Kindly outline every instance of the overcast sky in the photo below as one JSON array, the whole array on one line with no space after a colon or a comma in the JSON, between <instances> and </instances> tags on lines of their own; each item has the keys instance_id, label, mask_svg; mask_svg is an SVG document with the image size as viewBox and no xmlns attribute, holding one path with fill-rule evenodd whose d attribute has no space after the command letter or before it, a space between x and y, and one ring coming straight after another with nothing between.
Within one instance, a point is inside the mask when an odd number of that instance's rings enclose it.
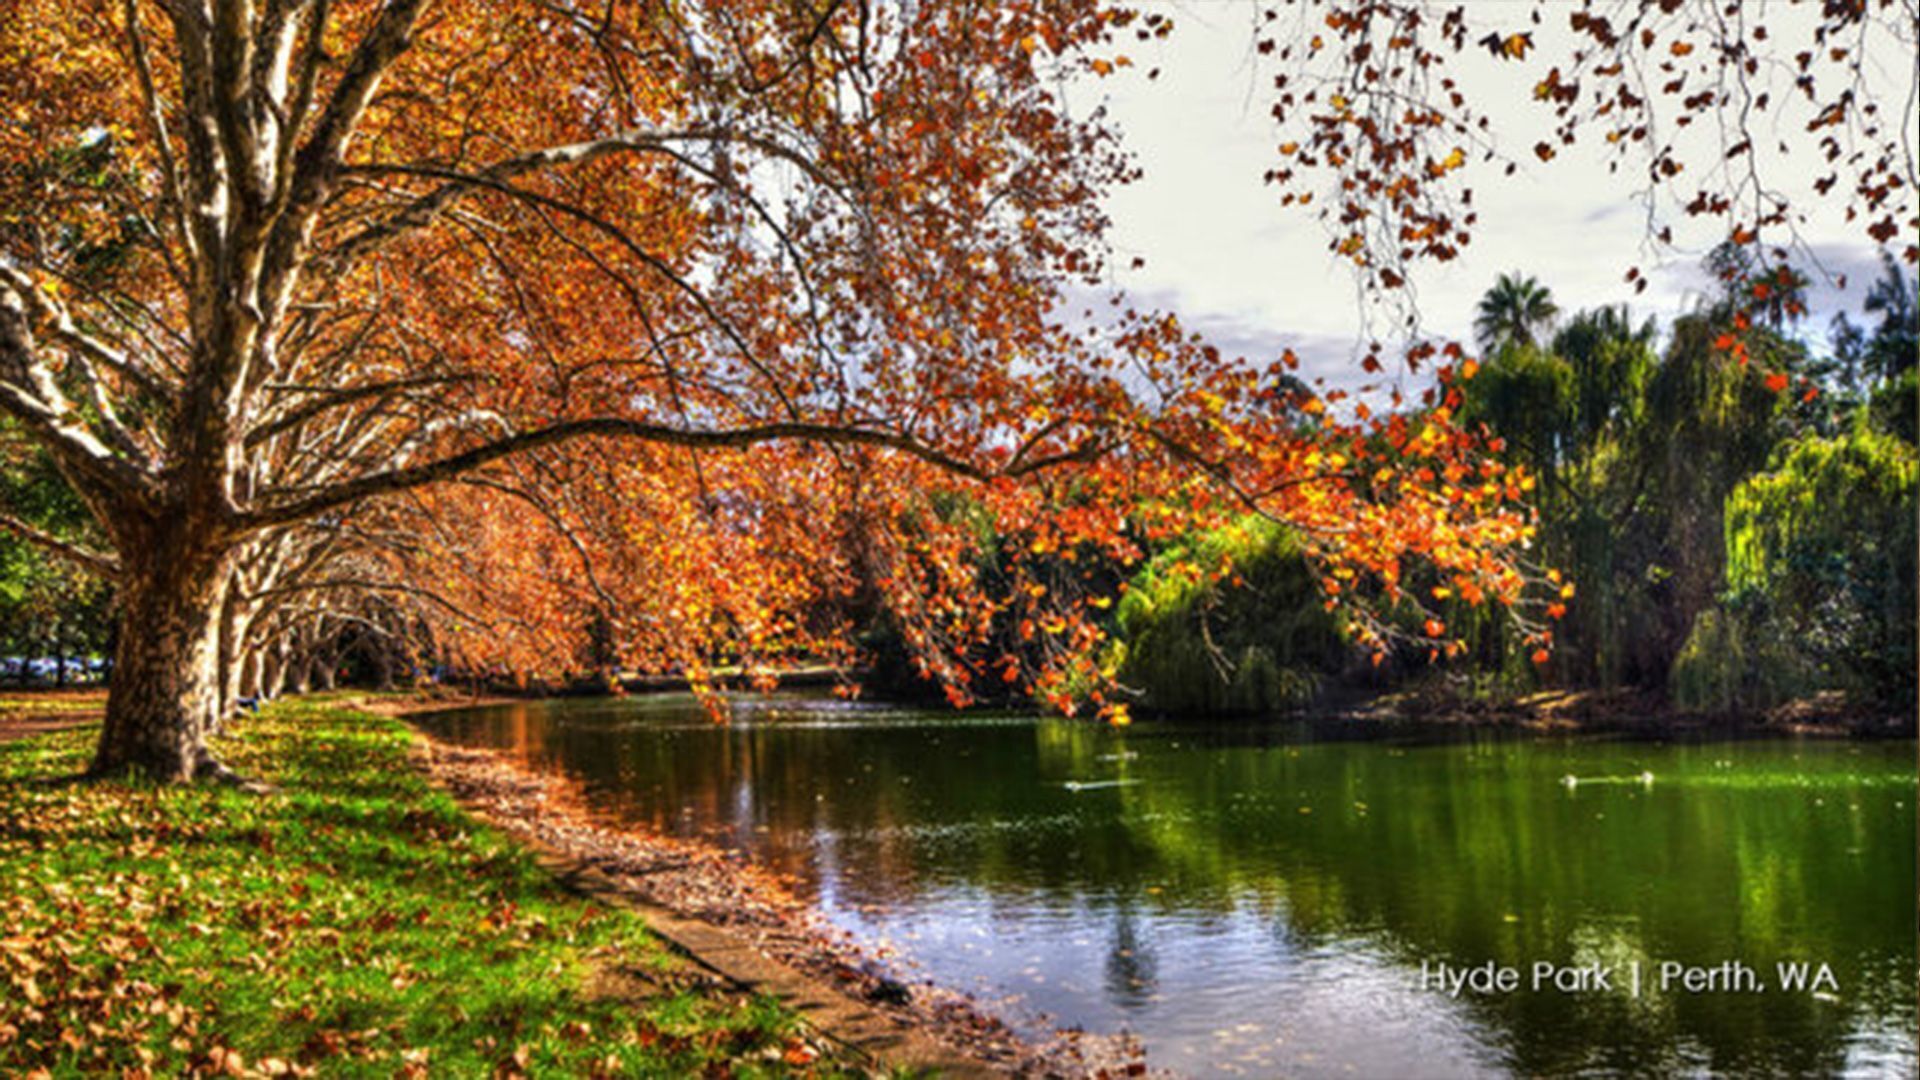
<instances>
[{"instance_id":1,"label":"overcast sky","mask_svg":"<svg viewBox=\"0 0 1920 1080\"><path fill-rule=\"evenodd\" d=\"M1112 79L1077 81L1071 89L1075 111L1105 102L1145 171L1145 179L1118 192L1112 203L1118 284L1143 304L1172 310L1227 351L1263 361L1292 346L1310 374L1349 384L1360 380L1354 352L1362 342L1360 307L1350 266L1327 250L1326 228L1313 214L1282 206L1262 176L1277 160L1279 129L1269 115L1275 59L1254 57L1251 25L1258 8L1241 0L1153 4L1174 16L1177 28L1169 41L1133 50L1135 65ZM1708 284L1698 262L1729 225L1724 219L1690 233L1676 220L1682 253L1650 258L1644 214L1627 175L1609 176L1599 155L1579 146L1543 166L1526 151L1548 129L1548 111L1529 101L1529 89L1542 73L1534 64L1501 64L1477 50L1453 62L1465 86L1496 126L1519 134L1504 141L1524 160L1517 176L1503 179L1500 165L1482 165L1470 176L1481 220L1463 257L1447 265L1417 264L1413 281L1426 331L1470 340L1473 305L1500 272L1523 269L1551 288L1563 311L1621 302L1665 320L1692 307ZM1841 306L1857 311L1861 296L1879 268L1877 252L1860 231L1825 212L1803 231L1831 272L1848 274L1851 288L1838 294L1816 275L1808 331L1821 331ZM1482 1L1468 7L1476 31L1533 29L1543 56L1569 38L1563 23L1531 29L1523 22L1530 6ZM1897 116L1913 80L1912 51L1889 34L1875 59L1889 114ZM1647 273L1651 286L1637 298L1622 276L1633 265ZM1804 152L1774 178L1816 168ZM1791 42L1791 26L1781 26L1772 40ZM1147 260L1143 269L1126 269L1135 254Z\"/></svg>"}]
</instances>

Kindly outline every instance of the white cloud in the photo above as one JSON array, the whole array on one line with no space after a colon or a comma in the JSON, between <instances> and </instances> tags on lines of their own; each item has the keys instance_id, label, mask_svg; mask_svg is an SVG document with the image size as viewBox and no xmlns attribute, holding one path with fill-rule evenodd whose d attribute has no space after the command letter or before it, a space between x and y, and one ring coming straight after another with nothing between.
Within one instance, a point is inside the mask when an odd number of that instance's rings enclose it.
<instances>
[{"instance_id":1,"label":"white cloud","mask_svg":"<svg viewBox=\"0 0 1920 1080\"><path fill-rule=\"evenodd\" d=\"M1074 98L1101 95L1145 171L1144 179L1117 192L1111 204L1119 267L1142 256L1145 268L1118 270L1115 282L1140 301L1173 310L1229 353L1269 360L1283 346L1296 349L1309 372L1349 385L1363 379L1353 362L1364 342L1362 310L1348 265L1329 251L1323 225L1309 213L1280 206L1278 194L1261 177L1275 162L1280 132L1269 115L1272 69L1252 54L1254 6L1230 3L1170 5L1179 26L1168 41L1138 53L1127 77L1074 84ZM1456 61L1463 86L1481 102L1514 101L1512 109L1489 108L1507 143L1530 160L1510 179L1487 165L1472 180L1481 219L1472 244L1452 264L1419 266L1413 280L1425 332L1469 340L1473 306L1498 273L1521 269L1549 285L1564 310L1623 302L1664 320L1691 308L1710 287L1698 263L1727 225L1675 222L1681 253L1654 257L1645 212L1629 179L1609 174L1605 158L1587 147L1573 147L1548 166L1537 166L1523 150L1545 131L1547 118L1526 93L1538 70L1468 56ZM1831 271L1848 274L1852 284L1844 295L1816 277L1809 328L1817 333L1839 307L1855 308L1878 267L1877 254L1857 229L1822 207L1802 229L1814 252ZM1565 38L1550 26L1535 31L1544 54ZM1649 286L1638 296L1623 275L1637 265ZM1161 76L1150 82L1142 73L1156 66ZM1904 65L1887 63L1896 80Z\"/></svg>"}]
</instances>

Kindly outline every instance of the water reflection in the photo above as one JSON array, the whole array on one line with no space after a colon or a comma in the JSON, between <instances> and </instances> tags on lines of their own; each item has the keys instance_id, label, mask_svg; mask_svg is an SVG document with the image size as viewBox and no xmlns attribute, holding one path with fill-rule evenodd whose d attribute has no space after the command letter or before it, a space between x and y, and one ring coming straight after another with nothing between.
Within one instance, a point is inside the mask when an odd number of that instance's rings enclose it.
<instances>
[{"instance_id":1,"label":"water reflection","mask_svg":"<svg viewBox=\"0 0 1920 1080\"><path fill-rule=\"evenodd\" d=\"M1592 741L1483 739L1424 746L1314 740L1305 733L1138 725L1126 730L1015 716L956 717L778 696L742 706L732 726L713 727L687 698L526 704L454 714L435 721L450 738L497 747L580 778L608 813L667 832L706 837L749 850L797 880L837 922L870 941L891 943L936 980L1010 1002L1021 1017L1143 1035L1154 1064L1218 1075L1441 1075L1689 1072L1912 1073L1916 1062L1914 744L1762 742L1656 745ZM1547 964L1655 972L1663 961L1705 966L1740 960L1772 982L1778 962L1831 964L1837 992L1690 993L1647 979L1640 992L1462 994L1420 986L1421 965Z\"/></svg>"}]
</instances>

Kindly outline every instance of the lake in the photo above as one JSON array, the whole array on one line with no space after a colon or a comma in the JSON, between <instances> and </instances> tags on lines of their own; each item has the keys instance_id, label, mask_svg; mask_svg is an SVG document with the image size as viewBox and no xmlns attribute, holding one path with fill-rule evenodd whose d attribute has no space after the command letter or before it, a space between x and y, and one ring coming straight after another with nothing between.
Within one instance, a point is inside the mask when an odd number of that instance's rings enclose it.
<instances>
[{"instance_id":1,"label":"lake","mask_svg":"<svg viewBox=\"0 0 1920 1080\"><path fill-rule=\"evenodd\" d=\"M608 816L665 833L718 841L791 875L832 921L868 944L895 948L911 975L973 993L1019 1027L1137 1033L1152 1065L1203 1076L1444 1076L1657 1073L1914 1075L1916 1068L1916 744L1803 740L1634 742L1593 738L1480 736L1442 741L1336 740L1293 728L1141 723L1124 728L1026 715L952 714L785 694L739 701L730 725L714 725L687 695L521 703L441 715L425 722L452 742L501 749L531 765L572 775ZM1794 990L1779 985L1782 964L1826 965L1832 977ZM1451 990L1449 975L1494 983L1506 968L1518 985Z\"/></svg>"}]
</instances>

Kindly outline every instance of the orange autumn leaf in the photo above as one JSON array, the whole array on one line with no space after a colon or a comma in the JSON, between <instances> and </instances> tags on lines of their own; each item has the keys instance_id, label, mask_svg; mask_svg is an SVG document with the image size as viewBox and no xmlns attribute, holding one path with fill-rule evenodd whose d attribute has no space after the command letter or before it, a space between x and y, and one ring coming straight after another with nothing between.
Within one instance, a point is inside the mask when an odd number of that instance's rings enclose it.
<instances>
[{"instance_id":1,"label":"orange autumn leaf","mask_svg":"<svg viewBox=\"0 0 1920 1080\"><path fill-rule=\"evenodd\" d=\"M74 398L73 341L0 368L49 374L12 402L31 439L138 513L101 524L124 553L185 550L206 564L199 596L171 596L169 612L193 611L257 568L313 558L343 582L316 606L404 632L435 661L531 683L583 670L675 672L710 690L723 670L765 674L804 659L856 668L864 657L856 612L894 622L919 671L964 703L1011 670L1036 697L1083 709L1105 633L1087 567L1128 571L1147 549L1253 510L1322 540L1312 555L1364 628L1415 582L1446 581L1463 603L1524 598L1536 478L1498 465L1499 444L1466 423L1468 387L1444 387L1412 414L1312 395L1289 375L1299 358L1259 371L1135 296L1091 329L1061 318L1112 255L1111 198L1135 174L1114 116L1069 106L1063 82L1116 74L1133 27L1077 0L1008 0L967 19L827 4L814 19L777 0L688 1L682 18L626 1L597 5L591 34L542 3L277 4L301 50L255 41L226 59L257 75L213 109L180 65L230 42L158 5L136 5L160 101L147 103L115 6L20 0L21 17L0 22L0 208L64 236L108 238L131 207L146 224L105 288L80 288L27 242L8 247L4 287L47 333L79 334L137 309L152 313L129 370L102 378L114 411ZM1314 64L1311 89L1276 87L1273 185L1327 222L1367 289L1413 304L1412 261L1459 259L1477 228L1463 137L1481 117L1472 87L1442 74L1471 35L1408 25L1388 32L1341 6L1276 52L1278 65ZM1684 164L1617 90L1679 47L1593 31L1574 32L1585 57L1539 55L1563 43L1501 28L1484 41L1499 60L1542 61L1521 83L1563 117L1534 156L1551 164L1597 123L1671 195ZM47 132L111 132L116 191L48 188ZM194 231L204 208L209 236L236 237L283 214L270 243L230 259ZM207 528L175 488L233 498L222 528ZM1746 55L1706 28L1688 31L1706 68ZM1849 105L1819 123L1877 148ZM190 180L184 215L165 178L172 157ZM305 117L284 93L306 74L317 98ZM166 416L220 419L184 442ZM1725 191L1706 191L1698 213L1732 219ZM1463 382L1480 368L1455 350L1443 360ZM291 122L296 153L259 145ZM347 130L319 137L336 95ZM79 442L46 416L95 428ZM1748 344L1725 334L1722 346L1745 364ZM256 150L257 175L226 160Z\"/></svg>"}]
</instances>

